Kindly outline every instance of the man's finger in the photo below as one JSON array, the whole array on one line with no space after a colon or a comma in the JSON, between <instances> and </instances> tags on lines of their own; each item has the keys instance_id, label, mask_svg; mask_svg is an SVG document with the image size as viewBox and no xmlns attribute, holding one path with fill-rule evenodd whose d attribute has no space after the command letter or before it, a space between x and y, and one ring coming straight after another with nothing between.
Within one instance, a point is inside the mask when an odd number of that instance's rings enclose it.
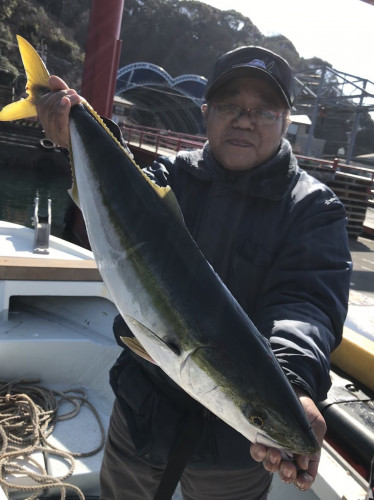
<instances>
[{"instance_id":1,"label":"man's finger","mask_svg":"<svg viewBox=\"0 0 374 500\"><path fill-rule=\"evenodd\" d=\"M314 477L306 471L305 471L298 474L296 479L295 481L295 485L302 491L310 489L313 483L314 479Z\"/></svg>"},{"instance_id":2,"label":"man's finger","mask_svg":"<svg viewBox=\"0 0 374 500\"><path fill-rule=\"evenodd\" d=\"M278 471L280 479L284 482L289 484L294 482L296 479L297 475L297 471L295 466L293 462L287 461L283 461L280 466Z\"/></svg>"},{"instance_id":3,"label":"man's finger","mask_svg":"<svg viewBox=\"0 0 374 500\"><path fill-rule=\"evenodd\" d=\"M257 462L261 462L265 459L267 452L267 448L263 445L256 443L252 443L250 449L250 453L253 459Z\"/></svg>"},{"instance_id":4,"label":"man's finger","mask_svg":"<svg viewBox=\"0 0 374 500\"><path fill-rule=\"evenodd\" d=\"M315 479L317 475L320 458L320 454L315 454L311 456L302 455L295 458L299 467L299 471L295 481L295 485L301 490L306 490L310 488Z\"/></svg>"},{"instance_id":5,"label":"man's finger","mask_svg":"<svg viewBox=\"0 0 374 500\"><path fill-rule=\"evenodd\" d=\"M51 91L65 90L68 89L68 86L62 79L55 75L51 75L49 78L49 86Z\"/></svg>"}]
</instances>

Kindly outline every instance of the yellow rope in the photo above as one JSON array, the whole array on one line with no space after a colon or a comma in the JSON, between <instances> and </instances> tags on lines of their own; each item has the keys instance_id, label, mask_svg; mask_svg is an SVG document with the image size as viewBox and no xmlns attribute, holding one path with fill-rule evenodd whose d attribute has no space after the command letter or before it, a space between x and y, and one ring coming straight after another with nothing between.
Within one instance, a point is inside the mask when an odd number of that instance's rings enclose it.
<instances>
[{"instance_id":1,"label":"yellow rope","mask_svg":"<svg viewBox=\"0 0 374 500\"><path fill-rule=\"evenodd\" d=\"M10 489L32 493L24 500L34 500L47 488L56 488L60 490L61 500L66 499L66 489L73 490L81 500L85 498L81 490L77 486L63 482L74 473L75 462L74 457L79 458L91 456L97 453L104 447L105 432L98 413L88 400L85 391L81 389L74 389L60 392L51 390L37 385L38 380L20 380L11 382L0 382L0 484L7 495ZM87 406L95 416L101 431L101 442L94 450L82 453L78 452L68 452L57 448L48 443L47 439L53 431L58 421L72 418L78 414L82 405ZM62 477L55 477L48 474L46 469L31 456L35 452L62 457L71 465L68 470ZM28 477L37 484L25 486L10 481L9 476L21 474ZM71 412L58 415L58 411L65 402L71 403L74 408Z\"/></svg>"}]
</instances>

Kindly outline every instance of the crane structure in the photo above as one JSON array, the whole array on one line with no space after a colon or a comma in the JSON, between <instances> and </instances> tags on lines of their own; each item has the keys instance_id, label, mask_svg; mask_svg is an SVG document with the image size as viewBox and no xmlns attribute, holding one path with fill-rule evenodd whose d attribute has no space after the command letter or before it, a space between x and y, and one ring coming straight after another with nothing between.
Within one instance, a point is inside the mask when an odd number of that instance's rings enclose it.
<instances>
[{"instance_id":1,"label":"crane structure","mask_svg":"<svg viewBox=\"0 0 374 500\"><path fill-rule=\"evenodd\" d=\"M308 141L305 154L309 154L312 141L317 127L324 127L328 123L341 131L342 121L346 130L346 142L345 146L347 164L351 161L357 133L360 128L360 118L363 112L374 112L374 83L370 80L337 70L325 64L320 66L312 67L307 70L295 74L296 93L295 107L298 113L308 115L312 122L309 131Z\"/></svg>"}]
</instances>

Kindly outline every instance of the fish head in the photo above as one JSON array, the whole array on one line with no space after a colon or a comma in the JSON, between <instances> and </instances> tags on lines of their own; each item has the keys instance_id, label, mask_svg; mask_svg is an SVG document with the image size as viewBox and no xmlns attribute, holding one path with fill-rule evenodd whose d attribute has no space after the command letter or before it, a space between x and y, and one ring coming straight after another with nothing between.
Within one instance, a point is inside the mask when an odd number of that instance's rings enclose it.
<instances>
[{"instance_id":1,"label":"fish head","mask_svg":"<svg viewBox=\"0 0 374 500\"><path fill-rule=\"evenodd\" d=\"M253 442L261 444L267 447L276 448L292 454L303 454L310 455L319 452L319 446L313 430L307 419L304 411L296 397L294 398L292 392L284 397L288 402L288 408L281 407L271 402L265 405L262 401L256 403L253 400L244 402L241 409L245 422L252 427L252 432L255 431L255 435Z\"/></svg>"},{"instance_id":2,"label":"fish head","mask_svg":"<svg viewBox=\"0 0 374 500\"><path fill-rule=\"evenodd\" d=\"M198 346L187 352L180 365L181 379L180 385L188 392L196 397L211 411L251 441L291 453L302 454L314 454L320 449L313 431L300 402L277 361L273 359L260 372L256 372L256 367L243 362L243 357L238 354L232 359L218 347L212 343L210 345ZM269 385L268 378L272 377L273 383Z\"/></svg>"}]
</instances>

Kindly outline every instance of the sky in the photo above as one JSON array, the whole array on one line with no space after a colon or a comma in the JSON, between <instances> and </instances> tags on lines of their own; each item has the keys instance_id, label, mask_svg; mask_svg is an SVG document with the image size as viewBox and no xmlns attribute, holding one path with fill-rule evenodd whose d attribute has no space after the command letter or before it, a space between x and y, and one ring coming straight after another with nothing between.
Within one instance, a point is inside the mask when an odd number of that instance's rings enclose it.
<instances>
[{"instance_id":1,"label":"sky","mask_svg":"<svg viewBox=\"0 0 374 500\"><path fill-rule=\"evenodd\" d=\"M288 38L293 44L301 57L308 58L316 56L332 64L334 69L374 82L374 6L360 0L205 0L201 0L205 3L222 10L236 10L250 19L253 23L264 35L281 34ZM372 92L374 87L370 85Z\"/></svg>"}]
</instances>

